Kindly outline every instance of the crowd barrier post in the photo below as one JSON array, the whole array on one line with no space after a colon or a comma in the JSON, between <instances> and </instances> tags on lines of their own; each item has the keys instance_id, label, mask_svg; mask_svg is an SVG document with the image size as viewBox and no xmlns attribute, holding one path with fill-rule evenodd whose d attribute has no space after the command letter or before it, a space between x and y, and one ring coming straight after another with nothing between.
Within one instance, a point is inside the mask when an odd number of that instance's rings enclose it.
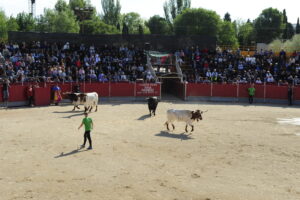
<instances>
[{"instance_id":1,"label":"crowd barrier post","mask_svg":"<svg viewBox=\"0 0 300 200\"><path fill-rule=\"evenodd\" d=\"M211 89L210 94L212 98L213 95L213 83L211 81Z\"/></svg>"},{"instance_id":2,"label":"crowd barrier post","mask_svg":"<svg viewBox=\"0 0 300 200\"><path fill-rule=\"evenodd\" d=\"M109 80L109 99L111 96L111 82Z\"/></svg>"},{"instance_id":3,"label":"crowd barrier post","mask_svg":"<svg viewBox=\"0 0 300 200\"><path fill-rule=\"evenodd\" d=\"M266 101L266 83L264 81L264 104Z\"/></svg>"},{"instance_id":4,"label":"crowd barrier post","mask_svg":"<svg viewBox=\"0 0 300 200\"><path fill-rule=\"evenodd\" d=\"M239 83L237 83L237 93L236 100L238 103L239 99Z\"/></svg>"},{"instance_id":5,"label":"crowd barrier post","mask_svg":"<svg viewBox=\"0 0 300 200\"><path fill-rule=\"evenodd\" d=\"M187 82L185 80L184 85L184 101L186 101L187 97Z\"/></svg>"},{"instance_id":6,"label":"crowd barrier post","mask_svg":"<svg viewBox=\"0 0 300 200\"><path fill-rule=\"evenodd\" d=\"M134 95L135 99L137 95L136 92L137 92L136 89L136 81L134 84Z\"/></svg>"}]
</instances>

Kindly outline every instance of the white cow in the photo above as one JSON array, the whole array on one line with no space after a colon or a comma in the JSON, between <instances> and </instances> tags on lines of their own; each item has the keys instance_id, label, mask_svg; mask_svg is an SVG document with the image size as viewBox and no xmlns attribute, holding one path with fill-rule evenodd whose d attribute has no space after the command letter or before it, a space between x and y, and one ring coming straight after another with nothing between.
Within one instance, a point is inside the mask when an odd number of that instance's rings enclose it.
<instances>
[{"instance_id":1,"label":"white cow","mask_svg":"<svg viewBox=\"0 0 300 200\"><path fill-rule=\"evenodd\" d=\"M186 110L181 110L169 109L171 110L167 110L167 120L165 123L166 126L169 131L169 123L171 123L174 131L175 127L173 123L175 121L182 121L186 123L186 126L185 131L188 132L187 128L189 124L192 128L191 132L195 131L194 130L194 128L193 123L196 119L197 121L202 120L202 115L200 115L204 112L199 110L194 111Z\"/></svg>"},{"instance_id":2,"label":"white cow","mask_svg":"<svg viewBox=\"0 0 300 200\"><path fill-rule=\"evenodd\" d=\"M95 106L96 106L95 112L97 112L98 98L98 94L96 92L92 92L90 93L84 93L82 97L81 95L81 98L83 102L85 108L85 112L87 112L89 110L90 113L91 111L94 105Z\"/></svg>"}]
</instances>

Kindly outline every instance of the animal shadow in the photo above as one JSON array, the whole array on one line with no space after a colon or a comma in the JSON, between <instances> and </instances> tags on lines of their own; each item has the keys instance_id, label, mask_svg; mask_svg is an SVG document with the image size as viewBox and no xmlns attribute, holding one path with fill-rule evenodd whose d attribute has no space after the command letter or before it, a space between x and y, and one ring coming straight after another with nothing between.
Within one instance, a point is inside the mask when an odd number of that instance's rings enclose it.
<instances>
[{"instance_id":1,"label":"animal shadow","mask_svg":"<svg viewBox=\"0 0 300 200\"><path fill-rule=\"evenodd\" d=\"M137 120L144 120L151 117L149 116L151 115L147 114L145 115L144 115L138 118Z\"/></svg>"},{"instance_id":2,"label":"animal shadow","mask_svg":"<svg viewBox=\"0 0 300 200\"><path fill-rule=\"evenodd\" d=\"M77 113L81 112L82 114L83 110L76 110L74 111L66 111L58 112L60 111L55 111L52 113L62 113L60 114L67 113Z\"/></svg>"},{"instance_id":3,"label":"animal shadow","mask_svg":"<svg viewBox=\"0 0 300 200\"><path fill-rule=\"evenodd\" d=\"M190 137L191 136L183 133L179 134L170 133L166 131L161 131L161 132L155 135L155 136L166 137L178 139L185 140L189 140L194 138Z\"/></svg>"},{"instance_id":4,"label":"animal shadow","mask_svg":"<svg viewBox=\"0 0 300 200\"><path fill-rule=\"evenodd\" d=\"M78 116L83 116L84 115L83 111L82 113L75 114L63 117L61 118L70 118Z\"/></svg>"},{"instance_id":5,"label":"animal shadow","mask_svg":"<svg viewBox=\"0 0 300 200\"><path fill-rule=\"evenodd\" d=\"M62 152L58 155L53 158L56 158L64 157L68 156L82 152L87 151L89 150L86 149L76 149L67 153Z\"/></svg>"}]
</instances>

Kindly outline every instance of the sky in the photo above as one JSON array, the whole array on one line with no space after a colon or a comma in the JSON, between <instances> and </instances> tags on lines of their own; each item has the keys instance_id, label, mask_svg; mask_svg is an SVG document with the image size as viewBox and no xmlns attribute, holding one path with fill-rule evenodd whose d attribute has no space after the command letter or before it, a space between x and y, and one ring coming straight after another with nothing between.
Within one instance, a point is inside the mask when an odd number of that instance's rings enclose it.
<instances>
[{"instance_id":1,"label":"sky","mask_svg":"<svg viewBox=\"0 0 300 200\"><path fill-rule=\"evenodd\" d=\"M293 24L296 24L297 20L300 15L299 9L300 7L300 0L231 0L192 0L192 8L197 8L201 7L207 9L216 11L222 19L225 13L229 12L233 20L241 20L246 21L247 19L254 20L260 14L263 9L271 7L279 9L281 11L285 8L288 17L288 21ZM140 14L143 19L148 19L152 16L157 14L163 17L164 15L163 9L163 5L166 0L120 0L121 6L122 6L121 13L136 12ZM18 13L23 11L28 12L29 8L28 4L28 0L0 0L0 9L4 10L7 16L11 15L16 16ZM36 15L39 15L43 13L44 8L53 8L57 0L36 0ZM96 7L98 13L102 13L101 4L101 0L91 0L92 5Z\"/></svg>"}]
</instances>

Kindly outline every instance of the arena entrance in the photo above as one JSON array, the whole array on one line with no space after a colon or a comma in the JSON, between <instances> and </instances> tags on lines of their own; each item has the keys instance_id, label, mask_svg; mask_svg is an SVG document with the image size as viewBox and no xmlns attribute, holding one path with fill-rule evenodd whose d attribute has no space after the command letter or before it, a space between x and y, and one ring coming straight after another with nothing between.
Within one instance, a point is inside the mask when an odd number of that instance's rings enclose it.
<instances>
[{"instance_id":1,"label":"arena entrance","mask_svg":"<svg viewBox=\"0 0 300 200\"><path fill-rule=\"evenodd\" d=\"M184 100L184 95L185 93L184 88L185 90L184 85L181 81L177 74L168 74L165 76L163 76L159 78L161 83L162 99L165 100L175 100L177 99Z\"/></svg>"},{"instance_id":2,"label":"arena entrance","mask_svg":"<svg viewBox=\"0 0 300 200\"><path fill-rule=\"evenodd\" d=\"M182 76L183 78L182 72L176 57L172 54L159 52L158 52L151 51L147 52L147 62L148 68L152 73L155 77L157 81L161 82L161 95L163 100L184 99L184 95L185 93L184 89L184 85L182 82Z\"/></svg>"}]
</instances>

